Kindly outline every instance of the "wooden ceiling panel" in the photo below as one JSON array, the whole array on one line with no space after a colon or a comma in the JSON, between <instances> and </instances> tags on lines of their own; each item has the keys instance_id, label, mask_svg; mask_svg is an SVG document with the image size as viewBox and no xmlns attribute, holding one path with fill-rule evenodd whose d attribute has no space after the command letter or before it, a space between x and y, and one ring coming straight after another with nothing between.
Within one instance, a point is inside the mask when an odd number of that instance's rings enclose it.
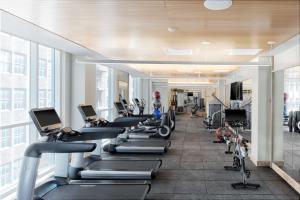
<instances>
[{"instance_id":1,"label":"wooden ceiling panel","mask_svg":"<svg viewBox=\"0 0 300 200\"><path fill-rule=\"evenodd\" d=\"M0 8L22 18L98 52L112 59L141 60L213 61L221 62L248 61L255 56L228 56L228 49L237 48L255 48L269 50L268 41L275 41L277 45L289 39L299 33L300 0L233 0L233 6L223 11L212 11L205 8L202 0L81 0L0 0ZM167 48L179 48L192 49L194 54L186 56L172 56L165 53ZM167 27L176 27L176 32L172 33L168 32ZM211 45L202 45L202 41L209 41Z\"/></svg>"}]
</instances>

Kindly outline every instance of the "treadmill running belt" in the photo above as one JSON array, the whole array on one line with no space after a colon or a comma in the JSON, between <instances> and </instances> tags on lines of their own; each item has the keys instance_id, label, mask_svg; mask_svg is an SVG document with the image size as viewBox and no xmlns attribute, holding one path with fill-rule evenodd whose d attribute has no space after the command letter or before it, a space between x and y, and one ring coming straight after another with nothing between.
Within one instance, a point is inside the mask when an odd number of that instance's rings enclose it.
<instances>
[{"instance_id":1,"label":"treadmill running belt","mask_svg":"<svg viewBox=\"0 0 300 200\"><path fill-rule=\"evenodd\" d=\"M61 186L51 191L41 198L48 200L97 200L95 199L102 200L121 200L119 199L126 200L139 200L144 198L148 190L148 185L74 185L70 184L72 185L67 185Z\"/></svg>"},{"instance_id":2,"label":"treadmill running belt","mask_svg":"<svg viewBox=\"0 0 300 200\"><path fill-rule=\"evenodd\" d=\"M158 141L144 140L139 140L129 139L129 140L121 144L121 146L132 147L130 146L135 147L133 146L140 147L164 147L168 146L168 141L160 141L156 140Z\"/></svg>"},{"instance_id":3,"label":"treadmill running belt","mask_svg":"<svg viewBox=\"0 0 300 200\"><path fill-rule=\"evenodd\" d=\"M94 162L88 166L89 169L94 170L116 170L139 171L146 171L155 170L158 168L159 162L157 161L149 161L145 160L141 161L131 160L133 161L129 161L123 160L125 161L119 160L115 160L117 161L111 160L104 160L100 161Z\"/></svg>"}]
</instances>

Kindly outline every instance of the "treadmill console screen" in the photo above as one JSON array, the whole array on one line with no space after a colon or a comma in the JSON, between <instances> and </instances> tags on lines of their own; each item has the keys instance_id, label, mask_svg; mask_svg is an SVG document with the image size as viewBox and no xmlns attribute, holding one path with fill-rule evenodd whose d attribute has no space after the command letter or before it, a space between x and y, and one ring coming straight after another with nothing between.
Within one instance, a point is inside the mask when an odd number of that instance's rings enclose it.
<instances>
[{"instance_id":1,"label":"treadmill console screen","mask_svg":"<svg viewBox=\"0 0 300 200\"><path fill-rule=\"evenodd\" d=\"M120 102L115 102L114 104L115 106L119 113L120 112L124 112L125 110L123 104Z\"/></svg>"},{"instance_id":2,"label":"treadmill console screen","mask_svg":"<svg viewBox=\"0 0 300 200\"><path fill-rule=\"evenodd\" d=\"M97 115L93 107L91 106L93 105L83 105L79 106L82 111L82 114L86 116L84 117L87 118L92 117Z\"/></svg>"},{"instance_id":3,"label":"treadmill console screen","mask_svg":"<svg viewBox=\"0 0 300 200\"><path fill-rule=\"evenodd\" d=\"M124 105L127 105L127 101L124 99L121 100Z\"/></svg>"},{"instance_id":4,"label":"treadmill console screen","mask_svg":"<svg viewBox=\"0 0 300 200\"><path fill-rule=\"evenodd\" d=\"M39 131L42 136L43 136L48 134L46 133L56 129L60 129L62 125L61 122L61 121L57 113L54 108L48 108L46 109L34 109L30 111L30 115L36 127Z\"/></svg>"},{"instance_id":5,"label":"treadmill console screen","mask_svg":"<svg viewBox=\"0 0 300 200\"><path fill-rule=\"evenodd\" d=\"M230 122L240 122L242 123L247 121L246 110L242 109L226 109L225 112L225 121Z\"/></svg>"}]
</instances>

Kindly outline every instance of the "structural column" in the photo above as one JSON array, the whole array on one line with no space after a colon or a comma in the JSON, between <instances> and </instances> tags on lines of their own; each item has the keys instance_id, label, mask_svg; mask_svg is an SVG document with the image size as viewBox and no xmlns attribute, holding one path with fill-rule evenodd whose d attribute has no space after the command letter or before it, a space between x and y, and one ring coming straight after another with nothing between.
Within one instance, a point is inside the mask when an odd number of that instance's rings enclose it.
<instances>
[{"instance_id":1,"label":"structural column","mask_svg":"<svg viewBox=\"0 0 300 200\"><path fill-rule=\"evenodd\" d=\"M272 92L273 90L272 99L273 104L272 113L272 135L273 133L272 142L273 140L272 149L272 157L273 155L272 161L276 162L276 164L280 166L284 164L283 153L283 148L284 140L283 135L284 137L283 130L283 119L284 97L284 72L285 71L281 70L279 71L273 72L273 79Z\"/></svg>"},{"instance_id":2,"label":"structural column","mask_svg":"<svg viewBox=\"0 0 300 200\"><path fill-rule=\"evenodd\" d=\"M253 68L252 93L252 121L251 148L251 152L250 157L254 164L258 166L269 166L271 158L271 117L272 119L271 110L271 98L272 92L271 88L272 80L272 66L258 66Z\"/></svg>"},{"instance_id":3,"label":"structural column","mask_svg":"<svg viewBox=\"0 0 300 200\"><path fill-rule=\"evenodd\" d=\"M218 93L217 96L224 104L225 102L225 97L226 99L225 95L226 89L225 80L219 80L218 83L218 91L217 89Z\"/></svg>"}]
</instances>

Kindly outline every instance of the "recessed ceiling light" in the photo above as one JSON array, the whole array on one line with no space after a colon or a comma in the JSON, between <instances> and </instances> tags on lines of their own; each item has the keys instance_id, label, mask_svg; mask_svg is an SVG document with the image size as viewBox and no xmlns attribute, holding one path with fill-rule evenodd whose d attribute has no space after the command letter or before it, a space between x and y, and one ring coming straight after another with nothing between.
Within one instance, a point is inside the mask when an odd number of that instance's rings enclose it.
<instances>
[{"instance_id":1,"label":"recessed ceiling light","mask_svg":"<svg viewBox=\"0 0 300 200\"><path fill-rule=\"evenodd\" d=\"M176 32L177 28L175 27L168 27L167 30L172 33Z\"/></svg>"},{"instance_id":2,"label":"recessed ceiling light","mask_svg":"<svg viewBox=\"0 0 300 200\"><path fill-rule=\"evenodd\" d=\"M180 84L195 85L201 85L212 84L212 82L208 81L168 81L169 84Z\"/></svg>"},{"instance_id":3,"label":"recessed ceiling light","mask_svg":"<svg viewBox=\"0 0 300 200\"><path fill-rule=\"evenodd\" d=\"M170 48L166 49L166 54L169 55L191 55L193 54L193 50L191 49L187 49L173 48Z\"/></svg>"},{"instance_id":4,"label":"recessed ceiling light","mask_svg":"<svg viewBox=\"0 0 300 200\"><path fill-rule=\"evenodd\" d=\"M207 41L204 41L200 43L203 45L210 45L211 43Z\"/></svg>"},{"instance_id":5,"label":"recessed ceiling light","mask_svg":"<svg viewBox=\"0 0 300 200\"><path fill-rule=\"evenodd\" d=\"M204 1L204 5L207 9L214 10L224 10L230 8L232 5L232 0L206 0Z\"/></svg>"},{"instance_id":6,"label":"recessed ceiling light","mask_svg":"<svg viewBox=\"0 0 300 200\"><path fill-rule=\"evenodd\" d=\"M262 49L229 49L228 51L228 55L233 56L250 56L258 54L261 50L262 52Z\"/></svg>"},{"instance_id":7,"label":"recessed ceiling light","mask_svg":"<svg viewBox=\"0 0 300 200\"><path fill-rule=\"evenodd\" d=\"M268 41L267 44L270 45L276 44L276 42L274 41Z\"/></svg>"},{"instance_id":8,"label":"recessed ceiling light","mask_svg":"<svg viewBox=\"0 0 300 200\"><path fill-rule=\"evenodd\" d=\"M220 69L218 70L213 70L214 73L225 73L230 72L228 70L224 69Z\"/></svg>"}]
</instances>

